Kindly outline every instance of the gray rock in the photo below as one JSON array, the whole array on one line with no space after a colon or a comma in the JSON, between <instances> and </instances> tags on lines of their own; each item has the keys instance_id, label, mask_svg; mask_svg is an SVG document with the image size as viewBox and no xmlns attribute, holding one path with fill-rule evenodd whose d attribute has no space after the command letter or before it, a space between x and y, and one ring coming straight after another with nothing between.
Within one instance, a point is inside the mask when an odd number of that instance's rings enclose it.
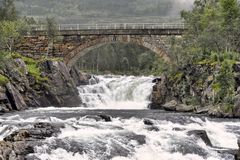
<instances>
[{"instance_id":1,"label":"gray rock","mask_svg":"<svg viewBox=\"0 0 240 160\"><path fill-rule=\"evenodd\" d=\"M150 126L154 125L154 122L150 119L144 119L143 122L145 125L149 125Z\"/></svg>"},{"instance_id":2,"label":"gray rock","mask_svg":"<svg viewBox=\"0 0 240 160\"><path fill-rule=\"evenodd\" d=\"M43 141L41 141L47 138L47 137L51 137L59 133L60 131L60 127L62 126L46 123L37 123L31 128L25 129L21 129L18 131L16 131L10 135L6 137L5 137L3 141L0 141L0 160L25 160L28 154L33 153L34 153L34 147L37 145L43 145Z\"/></svg>"},{"instance_id":3,"label":"gray rock","mask_svg":"<svg viewBox=\"0 0 240 160\"><path fill-rule=\"evenodd\" d=\"M109 115L98 115L98 117L99 117L106 122L111 122L112 120L111 116Z\"/></svg>"},{"instance_id":4,"label":"gray rock","mask_svg":"<svg viewBox=\"0 0 240 160\"><path fill-rule=\"evenodd\" d=\"M239 148L237 154L235 156L235 160L240 160L240 139L238 139L238 146Z\"/></svg>"},{"instance_id":5,"label":"gray rock","mask_svg":"<svg viewBox=\"0 0 240 160\"><path fill-rule=\"evenodd\" d=\"M45 101L40 101L43 104L51 104L52 106L61 107L73 107L80 106L81 102L77 88L77 87L70 75L69 70L66 65L62 62L58 62L46 61L40 64L41 68L44 73L49 79L47 86L46 85L44 91L45 97L40 99ZM48 102L46 102L47 99Z\"/></svg>"},{"instance_id":6,"label":"gray rock","mask_svg":"<svg viewBox=\"0 0 240 160\"><path fill-rule=\"evenodd\" d=\"M176 110L178 103L177 101L173 100L169 102L164 104L163 107L166 111L176 111Z\"/></svg>"},{"instance_id":7,"label":"gray rock","mask_svg":"<svg viewBox=\"0 0 240 160\"><path fill-rule=\"evenodd\" d=\"M179 112L193 112L195 109L195 107L190 105L180 104L178 106L177 104L176 111Z\"/></svg>"},{"instance_id":8,"label":"gray rock","mask_svg":"<svg viewBox=\"0 0 240 160\"><path fill-rule=\"evenodd\" d=\"M150 109L162 109L162 106L166 101L168 97L168 93L169 93L167 85L168 85L168 80L166 76L162 76L161 79L161 81L157 81L157 82L153 87L153 89L151 97L151 104L149 106Z\"/></svg>"},{"instance_id":9,"label":"gray rock","mask_svg":"<svg viewBox=\"0 0 240 160\"><path fill-rule=\"evenodd\" d=\"M207 107L203 107L197 108L197 109L195 113L198 114L207 114L209 111L211 107L209 106L205 106Z\"/></svg>"},{"instance_id":10,"label":"gray rock","mask_svg":"<svg viewBox=\"0 0 240 160\"><path fill-rule=\"evenodd\" d=\"M27 106L24 100L24 99L17 89L10 83L9 82L6 86L7 90L7 95L8 99L10 102L12 106L12 109L15 110L22 110L27 108Z\"/></svg>"},{"instance_id":11,"label":"gray rock","mask_svg":"<svg viewBox=\"0 0 240 160\"><path fill-rule=\"evenodd\" d=\"M189 131L188 130L187 135L192 136L192 135L196 137L197 138L198 138L202 139L204 143L208 146L212 147L212 144L208 136L206 131L202 130L191 130L193 131Z\"/></svg>"}]
</instances>

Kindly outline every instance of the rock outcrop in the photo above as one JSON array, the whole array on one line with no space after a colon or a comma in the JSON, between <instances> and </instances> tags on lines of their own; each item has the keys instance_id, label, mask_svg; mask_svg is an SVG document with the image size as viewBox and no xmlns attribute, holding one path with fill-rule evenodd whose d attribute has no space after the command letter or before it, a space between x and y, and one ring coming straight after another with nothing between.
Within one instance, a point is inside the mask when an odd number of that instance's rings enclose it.
<instances>
[{"instance_id":1,"label":"rock outcrop","mask_svg":"<svg viewBox=\"0 0 240 160\"><path fill-rule=\"evenodd\" d=\"M6 63L4 68L0 70L0 74L5 76L8 80L8 83L0 85L0 113L8 112L13 110L17 110L17 111L26 109L29 107L45 107L49 106L62 107L75 107L81 105L81 100L78 91L77 86L83 83L76 83L78 79L81 79L81 74L78 74L73 77L70 73L69 69L63 62L59 61L48 60L44 60L35 64L27 64L22 58L17 58L13 61Z\"/></svg>"},{"instance_id":2,"label":"rock outcrop","mask_svg":"<svg viewBox=\"0 0 240 160\"><path fill-rule=\"evenodd\" d=\"M49 105L60 107L68 107L77 106L82 103L81 102L80 98L78 95L77 85L76 85L69 72L69 70L66 65L62 62L56 61L45 61L40 64L41 70L43 70L43 74L49 79L47 86L45 84L45 89L43 89L43 98L45 102L43 103L51 104Z\"/></svg>"},{"instance_id":3,"label":"rock outcrop","mask_svg":"<svg viewBox=\"0 0 240 160\"><path fill-rule=\"evenodd\" d=\"M167 111L186 112L194 112L200 114L206 114L214 117L225 118L240 118L240 64L236 63L233 67L231 77L229 77L229 83L225 84L219 80L224 81L218 76L222 76L221 71L221 66L217 65L210 65L206 64L200 65L186 65L185 68L182 68L174 74L164 75L159 78L157 78L153 81L155 84L153 88L151 102L149 106L150 109L162 109ZM231 95L224 95L230 87L231 90ZM229 86L227 89L225 85Z\"/></svg>"}]
</instances>

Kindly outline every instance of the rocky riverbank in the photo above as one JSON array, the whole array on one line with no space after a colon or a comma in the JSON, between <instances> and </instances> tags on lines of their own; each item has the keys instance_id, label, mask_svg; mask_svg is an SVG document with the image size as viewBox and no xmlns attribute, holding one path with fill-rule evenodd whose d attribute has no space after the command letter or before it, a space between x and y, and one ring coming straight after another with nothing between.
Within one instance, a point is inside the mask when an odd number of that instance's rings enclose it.
<instances>
[{"instance_id":1,"label":"rocky riverbank","mask_svg":"<svg viewBox=\"0 0 240 160\"><path fill-rule=\"evenodd\" d=\"M227 97L222 96L225 94L222 89L227 86L220 86L222 85L216 81L220 79L218 76L222 70L221 71L221 67L217 66L214 67L206 65L193 65L178 72L173 75L163 75L153 81L155 84L153 88L151 99L151 103L149 106L150 109L160 109L168 111L183 112L193 112L199 114L206 114L210 116L221 118L240 118L240 63L234 64L232 69L234 74L234 79L233 86L236 90L232 93L229 93Z\"/></svg>"},{"instance_id":2,"label":"rocky riverbank","mask_svg":"<svg viewBox=\"0 0 240 160\"><path fill-rule=\"evenodd\" d=\"M81 73L74 68L70 70L63 62L56 60L34 60L30 58L25 57L13 56L14 58L10 60L4 65L0 71L0 112L3 113L11 111L18 111L26 109L30 107L45 107L49 106L62 107L71 107L78 106L82 103L78 93L77 86L87 84L91 76L87 76Z\"/></svg>"}]
</instances>

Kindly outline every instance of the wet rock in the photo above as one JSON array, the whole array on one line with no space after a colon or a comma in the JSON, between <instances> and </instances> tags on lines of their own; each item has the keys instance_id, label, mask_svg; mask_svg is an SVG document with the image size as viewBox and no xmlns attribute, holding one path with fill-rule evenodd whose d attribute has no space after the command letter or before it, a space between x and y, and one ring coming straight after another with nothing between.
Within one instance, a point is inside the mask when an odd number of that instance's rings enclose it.
<instances>
[{"instance_id":1,"label":"wet rock","mask_svg":"<svg viewBox=\"0 0 240 160\"><path fill-rule=\"evenodd\" d=\"M161 78L156 78L151 82L154 83L159 83L161 80Z\"/></svg>"},{"instance_id":2,"label":"wet rock","mask_svg":"<svg viewBox=\"0 0 240 160\"><path fill-rule=\"evenodd\" d=\"M90 119L94 119L96 121L102 121L102 120L106 122L111 122L112 121L112 117L109 115L88 115L83 118Z\"/></svg>"},{"instance_id":3,"label":"wet rock","mask_svg":"<svg viewBox=\"0 0 240 160\"><path fill-rule=\"evenodd\" d=\"M158 81L153 87L153 89L151 97L151 104L149 106L150 109L162 109L162 106L166 101L168 97L168 91L169 93L167 85L168 84L168 80L166 76L162 76L161 79L161 81Z\"/></svg>"},{"instance_id":4,"label":"wet rock","mask_svg":"<svg viewBox=\"0 0 240 160\"><path fill-rule=\"evenodd\" d=\"M240 139L238 139L238 146L239 148L236 155L235 156L235 160L240 160Z\"/></svg>"},{"instance_id":5,"label":"wet rock","mask_svg":"<svg viewBox=\"0 0 240 160\"><path fill-rule=\"evenodd\" d=\"M23 141L28 138L29 138L30 135L28 130L20 130L16 132L15 132L8 136L4 138L4 141L12 142Z\"/></svg>"},{"instance_id":6,"label":"wet rock","mask_svg":"<svg viewBox=\"0 0 240 160\"><path fill-rule=\"evenodd\" d=\"M47 123L36 123L38 124L34 124L32 128L25 129L21 129L12 133L12 134L6 137L5 137L3 141L0 141L0 160L11 160L25 160L27 155L31 153L34 153L34 147L38 145L43 145L43 144L41 140L43 140L48 137L52 137L60 132L60 126Z\"/></svg>"},{"instance_id":7,"label":"wet rock","mask_svg":"<svg viewBox=\"0 0 240 160\"><path fill-rule=\"evenodd\" d=\"M7 91L7 95L8 99L9 100L11 104L13 109L16 110L23 110L27 108L27 106L24 100L24 99L17 89L10 83L6 84Z\"/></svg>"},{"instance_id":8,"label":"wet rock","mask_svg":"<svg viewBox=\"0 0 240 160\"><path fill-rule=\"evenodd\" d=\"M180 128L176 127L171 130L176 131L184 131L186 129L182 128Z\"/></svg>"},{"instance_id":9,"label":"wet rock","mask_svg":"<svg viewBox=\"0 0 240 160\"><path fill-rule=\"evenodd\" d=\"M208 136L206 131L202 130L191 130L193 131L189 131L188 130L187 135L192 136L192 135L196 137L197 138L202 139L204 143L208 146L212 147L212 144Z\"/></svg>"},{"instance_id":10,"label":"wet rock","mask_svg":"<svg viewBox=\"0 0 240 160\"><path fill-rule=\"evenodd\" d=\"M88 75L79 71L76 66L73 66L70 71L70 73L74 81L77 86L84 85L89 85L89 79L92 77Z\"/></svg>"},{"instance_id":11,"label":"wet rock","mask_svg":"<svg viewBox=\"0 0 240 160\"><path fill-rule=\"evenodd\" d=\"M145 125L150 125L150 126L154 125L154 122L150 119L144 119L143 122Z\"/></svg>"},{"instance_id":12,"label":"wet rock","mask_svg":"<svg viewBox=\"0 0 240 160\"><path fill-rule=\"evenodd\" d=\"M144 119L143 122L146 126L147 124L147 128L146 129L150 131L159 131L159 128L155 126L154 127L154 123L153 120L149 119Z\"/></svg>"},{"instance_id":13,"label":"wet rock","mask_svg":"<svg viewBox=\"0 0 240 160\"><path fill-rule=\"evenodd\" d=\"M151 127L147 127L148 132L149 131L153 131L157 132L160 131L158 127L154 126L149 126Z\"/></svg>"},{"instance_id":14,"label":"wet rock","mask_svg":"<svg viewBox=\"0 0 240 160\"><path fill-rule=\"evenodd\" d=\"M92 119L96 121L101 121L103 119L101 117L94 115L88 115L83 118L88 119Z\"/></svg>"},{"instance_id":15,"label":"wet rock","mask_svg":"<svg viewBox=\"0 0 240 160\"><path fill-rule=\"evenodd\" d=\"M107 115L98 115L98 117L99 117L106 122L111 122L112 120L111 116Z\"/></svg>"}]
</instances>

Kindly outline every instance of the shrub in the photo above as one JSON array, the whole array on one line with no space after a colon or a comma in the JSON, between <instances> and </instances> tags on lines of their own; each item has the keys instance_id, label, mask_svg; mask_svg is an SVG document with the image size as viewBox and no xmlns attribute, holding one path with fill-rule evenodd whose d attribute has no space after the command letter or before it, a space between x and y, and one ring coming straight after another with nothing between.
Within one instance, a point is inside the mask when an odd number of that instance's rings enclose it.
<instances>
[{"instance_id":1,"label":"shrub","mask_svg":"<svg viewBox=\"0 0 240 160\"><path fill-rule=\"evenodd\" d=\"M6 85L9 81L9 79L3 75L0 74L0 86L2 86Z\"/></svg>"}]
</instances>

